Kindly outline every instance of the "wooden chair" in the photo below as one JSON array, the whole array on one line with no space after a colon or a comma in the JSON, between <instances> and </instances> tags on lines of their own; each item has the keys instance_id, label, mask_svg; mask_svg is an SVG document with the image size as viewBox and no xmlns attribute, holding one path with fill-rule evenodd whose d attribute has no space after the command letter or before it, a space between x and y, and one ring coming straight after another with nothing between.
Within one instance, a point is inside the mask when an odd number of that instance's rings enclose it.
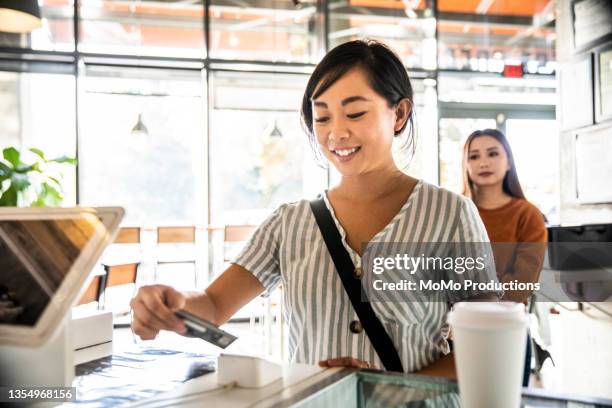
<instances>
[{"instance_id":1,"label":"wooden chair","mask_svg":"<svg viewBox=\"0 0 612 408\"><path fill-rule=\"evenodd\" d=\"M125 321L120 320L128 316L130 309L129 302L135 294L137 280L140 263L135 261L134 263L103 265L106 274L103 290L99 304L104 308L112 310L114 317L114 327L129 327L129 319Z\"/></svg>"},{"instance_id":2,"label":"wooden chair","mask_svg":"<svg viewBox=\"0 0 612 408\"><path fill-rule=\"evenodd\" d=\"M105 280L105 276L101 275L96 275L92 280L87 288L77 303L77 305L81 305L90 303L94 302L98 302L98 308L101 308L100 303L100 299L103 292L103 284Z\"/></svg>"},{"instance_id":3,"label":"wooden chair","mask_svg":"<svg viewBox=\"0 0 612 408\"><path fill-rule=\"evenodd\" d=\"M119 231L114 241L114 244L140 244L141 240L140 235L141 235L141 231L140 227L122 227Z\"/></svg>"},{"instance_id":4,"label":"wooden chair","mask_svg":"<svg viewBox=\"0 0 612 408\"><path fill-rule=\"evenodd\" d=\"M158 279L159 266L174 264L193 264L194 274L194 284L197 288L198 282L198 276L196 254L195 244L196 244L196 226L165 226L157 228L157 257L155 271L155 280Z\"/></svg>"},{"instance_id":5,"label":"wooden chair","mask_svg":"<svg viewBox=\"0 0 612 408\"><path fill-rule=\"evenodd\" d=\"M77 304L79 305L94 302L98 302L98 309L103 309L105 306L105 292L107 287L127 283L136 283L137 270L140 263L140 254L133 254L129 255L126 253L127 247L133 249L133 245L140 245L140 227L125 227L120 228L114 241L107 249L103 255L100 264L103 274L96 274L90 283L88 287ZM125 272L128 267L134 270L125 276ZM133 268L129 265L135 265Z\"/></svg>"}]
</instances>

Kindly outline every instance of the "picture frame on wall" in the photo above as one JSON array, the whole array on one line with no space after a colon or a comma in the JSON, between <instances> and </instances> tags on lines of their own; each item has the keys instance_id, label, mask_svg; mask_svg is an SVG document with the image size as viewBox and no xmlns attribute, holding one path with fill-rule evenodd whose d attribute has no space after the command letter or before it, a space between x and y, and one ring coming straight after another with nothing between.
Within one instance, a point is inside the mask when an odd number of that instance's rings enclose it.
<instances>
[{"instance_id":1,"label":"picture frame on wall","mask_svg":"<svg viewBox=\"0 0 612 408\"><path fill-rule=\"evenodd\" d=\"M612 125L606 125L579 131L575 133L575 141L576 199L581 204L589 204L612 203L612 169L612 161L608 159L612 148Z\"/></svg>"},{"instance_id":2,"label":"picture frame on wall","mask_svg":"<svg viewBox=\"0 0 612 408\"><path fill-rule=\"evenodd\" d=\"M593 108L593 54L588 54L576 58L570 62L561 64L559 68L559 89L561 101L560 108L561 129L566 130L594 124Z\"/></svg>"},{"instance_id":3,"label":"picture frame on wall","mask_svg":"<svg viewBox=\"0 0 612 408\"><path fill-rule=\"evenodd\" d=\"M574 51L579 52L586 50L603 42L612 37L612 2L609 0L572 0L571 9L573 20L573 29Z\"/></svg>"},{"instance_id":4,"label":"picture frame on wall","mask_svg":"<svg viewBox=\"0 0 612 408\"><path fill-rule=\"evenodd\" d=\"M595 55L595 119L598 124L599 123L612 119L612 44L611 44L596 52Z\"/></svg>"}]
</instances>

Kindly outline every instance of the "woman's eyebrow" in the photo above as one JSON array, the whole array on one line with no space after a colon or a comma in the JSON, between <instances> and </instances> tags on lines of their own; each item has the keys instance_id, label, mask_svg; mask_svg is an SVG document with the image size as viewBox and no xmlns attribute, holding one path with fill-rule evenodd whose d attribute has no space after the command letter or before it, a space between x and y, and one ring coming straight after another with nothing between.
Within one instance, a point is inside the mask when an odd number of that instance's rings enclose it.
<instances>
[{"instance_id":1,"label":"woman's eyebrow","mask_svg":"<svg viewBox=\"0 0 612 408\"><path fill-rule=\"evenodd\" d=\"M341 105L344 106L350 103L357 101L367 101L369 102L370 100L362 96L351 96L342 100Z\"/></svg>"},{"instance_id":2,"label":"woman's eyebrow","mask_svg":"<svg viewBox=\"0 0 612 408\"><path fill-rule=\"evenodd\" d=\"M342 106L345 106L350 103L357 101L363 101L370 102L371 100L366 98L362 96L351 96L342 100L341 103ZM313 102L314 106L316 106L326 108L329 106L324 102L314 100Z\"/></svg>"}]
</instances>

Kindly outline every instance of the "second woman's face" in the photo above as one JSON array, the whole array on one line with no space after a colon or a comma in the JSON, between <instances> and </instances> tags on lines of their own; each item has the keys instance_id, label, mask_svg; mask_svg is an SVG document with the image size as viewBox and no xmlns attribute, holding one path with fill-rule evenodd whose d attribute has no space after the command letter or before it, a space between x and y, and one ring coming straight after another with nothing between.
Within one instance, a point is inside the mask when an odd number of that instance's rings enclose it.
<instances>
[{"instance_id":1,"label":"second woman's face","mask_svg":"<svg viewBox=\"0 0 612 408\"><path fill-rule=\"evenodd\" d=\"M312 101L313 117L313 129L318 142L324 154L343 176L350 176L362 174L394 164L391 150L394 132L397 127L395 109L388 106L387 101L370 87L366 76L361 69L352 69L340 78L316 99Z\"/></svg>"},{"instance_id":2,"label":"second woman's face","mask_svg":"<svg viewBox=\"0 0 612 408\"><path fill-rule=\"evenodd\" d=\"M469 177L476 186L490 186L502 183L507 171L510 169L508 158L503 145L493 137L489 136L479 136L472 140L469 146L467 161L467 169Z\"/></svg>"}]
</instances>

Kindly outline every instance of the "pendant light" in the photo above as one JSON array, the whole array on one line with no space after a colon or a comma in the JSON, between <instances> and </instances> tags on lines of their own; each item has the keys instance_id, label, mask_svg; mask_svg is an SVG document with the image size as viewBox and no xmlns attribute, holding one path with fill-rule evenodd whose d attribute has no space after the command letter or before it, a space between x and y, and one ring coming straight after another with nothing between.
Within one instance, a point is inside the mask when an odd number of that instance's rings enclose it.
<instances>
[{"instance_id":1,"label":"pendant light","mask_svg":"<svg viewBox=\"0 0 612 408\"><path fill-rule=\"evenodd\" d=\"M274 119L273 126L273 127L269 134L268 135L269 138L282 138L283 136L283 135L279 128L278 128L276 119Z\"/></svg>"},{"instance_id":2,"label":"pendant light","mask_svg":"<svg viewBox=\"0 0 612 408\"><path fill-rule=\"evenodd\" d=\"M148 130L144 123L142 119L142 113L140 113L139 112L137 121L134 127L132 128L131 135L137 137L144 136L148 136Z\"/></svg>"},{"instance_id":3,"label":"pendant light","mask_svg":"<svg viewBox=\"0 0 612 408\"><path fill-rule=\"evenodd\" d=\"M40 10L37 0L0 0L0 32L23 33L28 33L42 26Z\"/></svg>"}]
</instances>

